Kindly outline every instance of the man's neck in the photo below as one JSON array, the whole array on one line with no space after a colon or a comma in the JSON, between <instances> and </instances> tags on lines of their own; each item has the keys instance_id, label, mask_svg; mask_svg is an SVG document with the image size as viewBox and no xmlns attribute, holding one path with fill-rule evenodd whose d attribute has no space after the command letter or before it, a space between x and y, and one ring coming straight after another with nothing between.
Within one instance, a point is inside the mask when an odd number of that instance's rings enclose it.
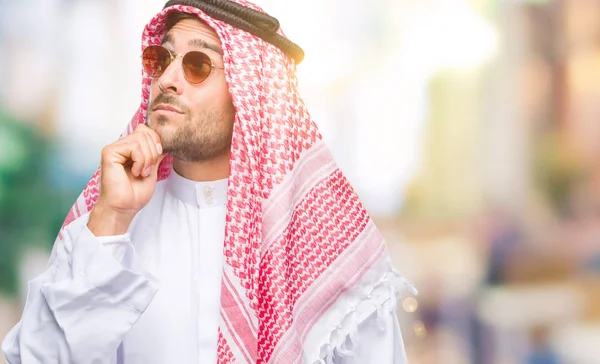
<instances>
[{"instance_id":1,"label":"man's neck","mask_svg":"<svg viewBox=\"0 0 600 364\"><path fill-rule=\"evenodd\" d=\"M184 161L174 158L173 159L173 169L181 176L187 179L200 182L214 181L226 178L228 178L229 174L230 154L228 153L208 161L196 162Z\"/></svg>"}]
</instances>

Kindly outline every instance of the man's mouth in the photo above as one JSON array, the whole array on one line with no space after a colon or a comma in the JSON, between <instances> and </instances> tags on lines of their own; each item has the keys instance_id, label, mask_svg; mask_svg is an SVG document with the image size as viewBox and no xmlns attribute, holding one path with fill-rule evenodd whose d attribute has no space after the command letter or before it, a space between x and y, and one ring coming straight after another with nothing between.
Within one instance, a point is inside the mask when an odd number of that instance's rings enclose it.
<instances>
[{"instance_id":1,"label":"man's mouth","mask_svg":"<svg viewBox=\"0 0 600 364\"><path fill-rule=\"evenodd\" d=\"M159 104L153 108L153 111L163 111L176 113L181 114L183 114L183 112L177 108L171 105L163 104Z\"/></svg>"}]
</instances>

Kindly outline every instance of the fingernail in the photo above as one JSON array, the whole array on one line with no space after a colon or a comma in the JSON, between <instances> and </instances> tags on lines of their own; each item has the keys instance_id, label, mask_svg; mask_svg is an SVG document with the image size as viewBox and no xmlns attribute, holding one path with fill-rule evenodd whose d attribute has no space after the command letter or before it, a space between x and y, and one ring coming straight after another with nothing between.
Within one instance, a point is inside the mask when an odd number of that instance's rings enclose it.
<instances>
[{"instance_id":1,"label":"fingernail","mask_svg":"<svg viewBox=\"0 0 600 364\"><path fill-rule=\"evenodd\" d=\"M149 168L145 169L143 173L144 177L145 177L149 176L151 171L151 167L147 167Z\"/></svg>"},{"instance_id":2,"label":"fingernail","mask_svg":"<svg viewBox=\"0 0 600 364\"><path fill-rule=\"evenodd\" d=\"M156 146L158 154L161 155L163 151L162 146L160 143L157 143Z\"/></svg>"}]
</instances>

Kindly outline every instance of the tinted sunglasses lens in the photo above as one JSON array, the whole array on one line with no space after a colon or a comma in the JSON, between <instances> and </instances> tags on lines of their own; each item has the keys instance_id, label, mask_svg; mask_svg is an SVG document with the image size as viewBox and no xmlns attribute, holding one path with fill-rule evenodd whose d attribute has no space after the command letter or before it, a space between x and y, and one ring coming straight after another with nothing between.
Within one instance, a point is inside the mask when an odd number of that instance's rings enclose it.
<instances>
[{"instance_id":1,"label":"tinted sunglasses lens","mask_svg":"<svg viewBox=\"0 0 600 364\"><path fill-rule=\"evenodd\" d=\"M152 77L160 77L171 62L171 58L168 50L160 46L148 46L143 52L142 57L142 61L143 67L146 73Z\"/></svg>"},{"instance_id":2,"label":"tinted sunglasses lens","mask_svg":"<svg viewBox=\"0 0 600 364\"><path fill-rule=\"evenodd\" d=\"M185 75L189 82L194 83L200 83L206 79L210 73L212 68L212 63L208 55L204 53L197 51L191 51L186 54L183 58L182 62Z\"/></svg>"}]
</instances>

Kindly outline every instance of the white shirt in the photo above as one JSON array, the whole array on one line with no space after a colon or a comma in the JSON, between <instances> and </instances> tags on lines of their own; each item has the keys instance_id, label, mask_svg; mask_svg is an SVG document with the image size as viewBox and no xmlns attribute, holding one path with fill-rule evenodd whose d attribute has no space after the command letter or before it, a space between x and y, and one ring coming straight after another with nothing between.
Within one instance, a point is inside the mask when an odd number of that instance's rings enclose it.
<instances>
[{"instance_id":1,"label":"white shirt","mask_svg":"<svg viewBox=\"0 0 600 364\"><path fill-rule=\"evenodd\" d=\"M152 200L136 215L126 235L95 237L86 227L89 214L82 216L65 230L63 247L54 263L42 274L30 282L27 301L22 318L5 339L2 348L9 363L115 363L122 364L217 363L217 340L219 320L227 189L227 180L196 182L185 179L172 171L168 179L158 182ZM358 335L360 339L352 358L334 358L336 364L356 363L405 364L404 347L395 313L383 317L384 330L374 324L376 317L370 317L359 325Z\"/></svg>"}]
</instances>

